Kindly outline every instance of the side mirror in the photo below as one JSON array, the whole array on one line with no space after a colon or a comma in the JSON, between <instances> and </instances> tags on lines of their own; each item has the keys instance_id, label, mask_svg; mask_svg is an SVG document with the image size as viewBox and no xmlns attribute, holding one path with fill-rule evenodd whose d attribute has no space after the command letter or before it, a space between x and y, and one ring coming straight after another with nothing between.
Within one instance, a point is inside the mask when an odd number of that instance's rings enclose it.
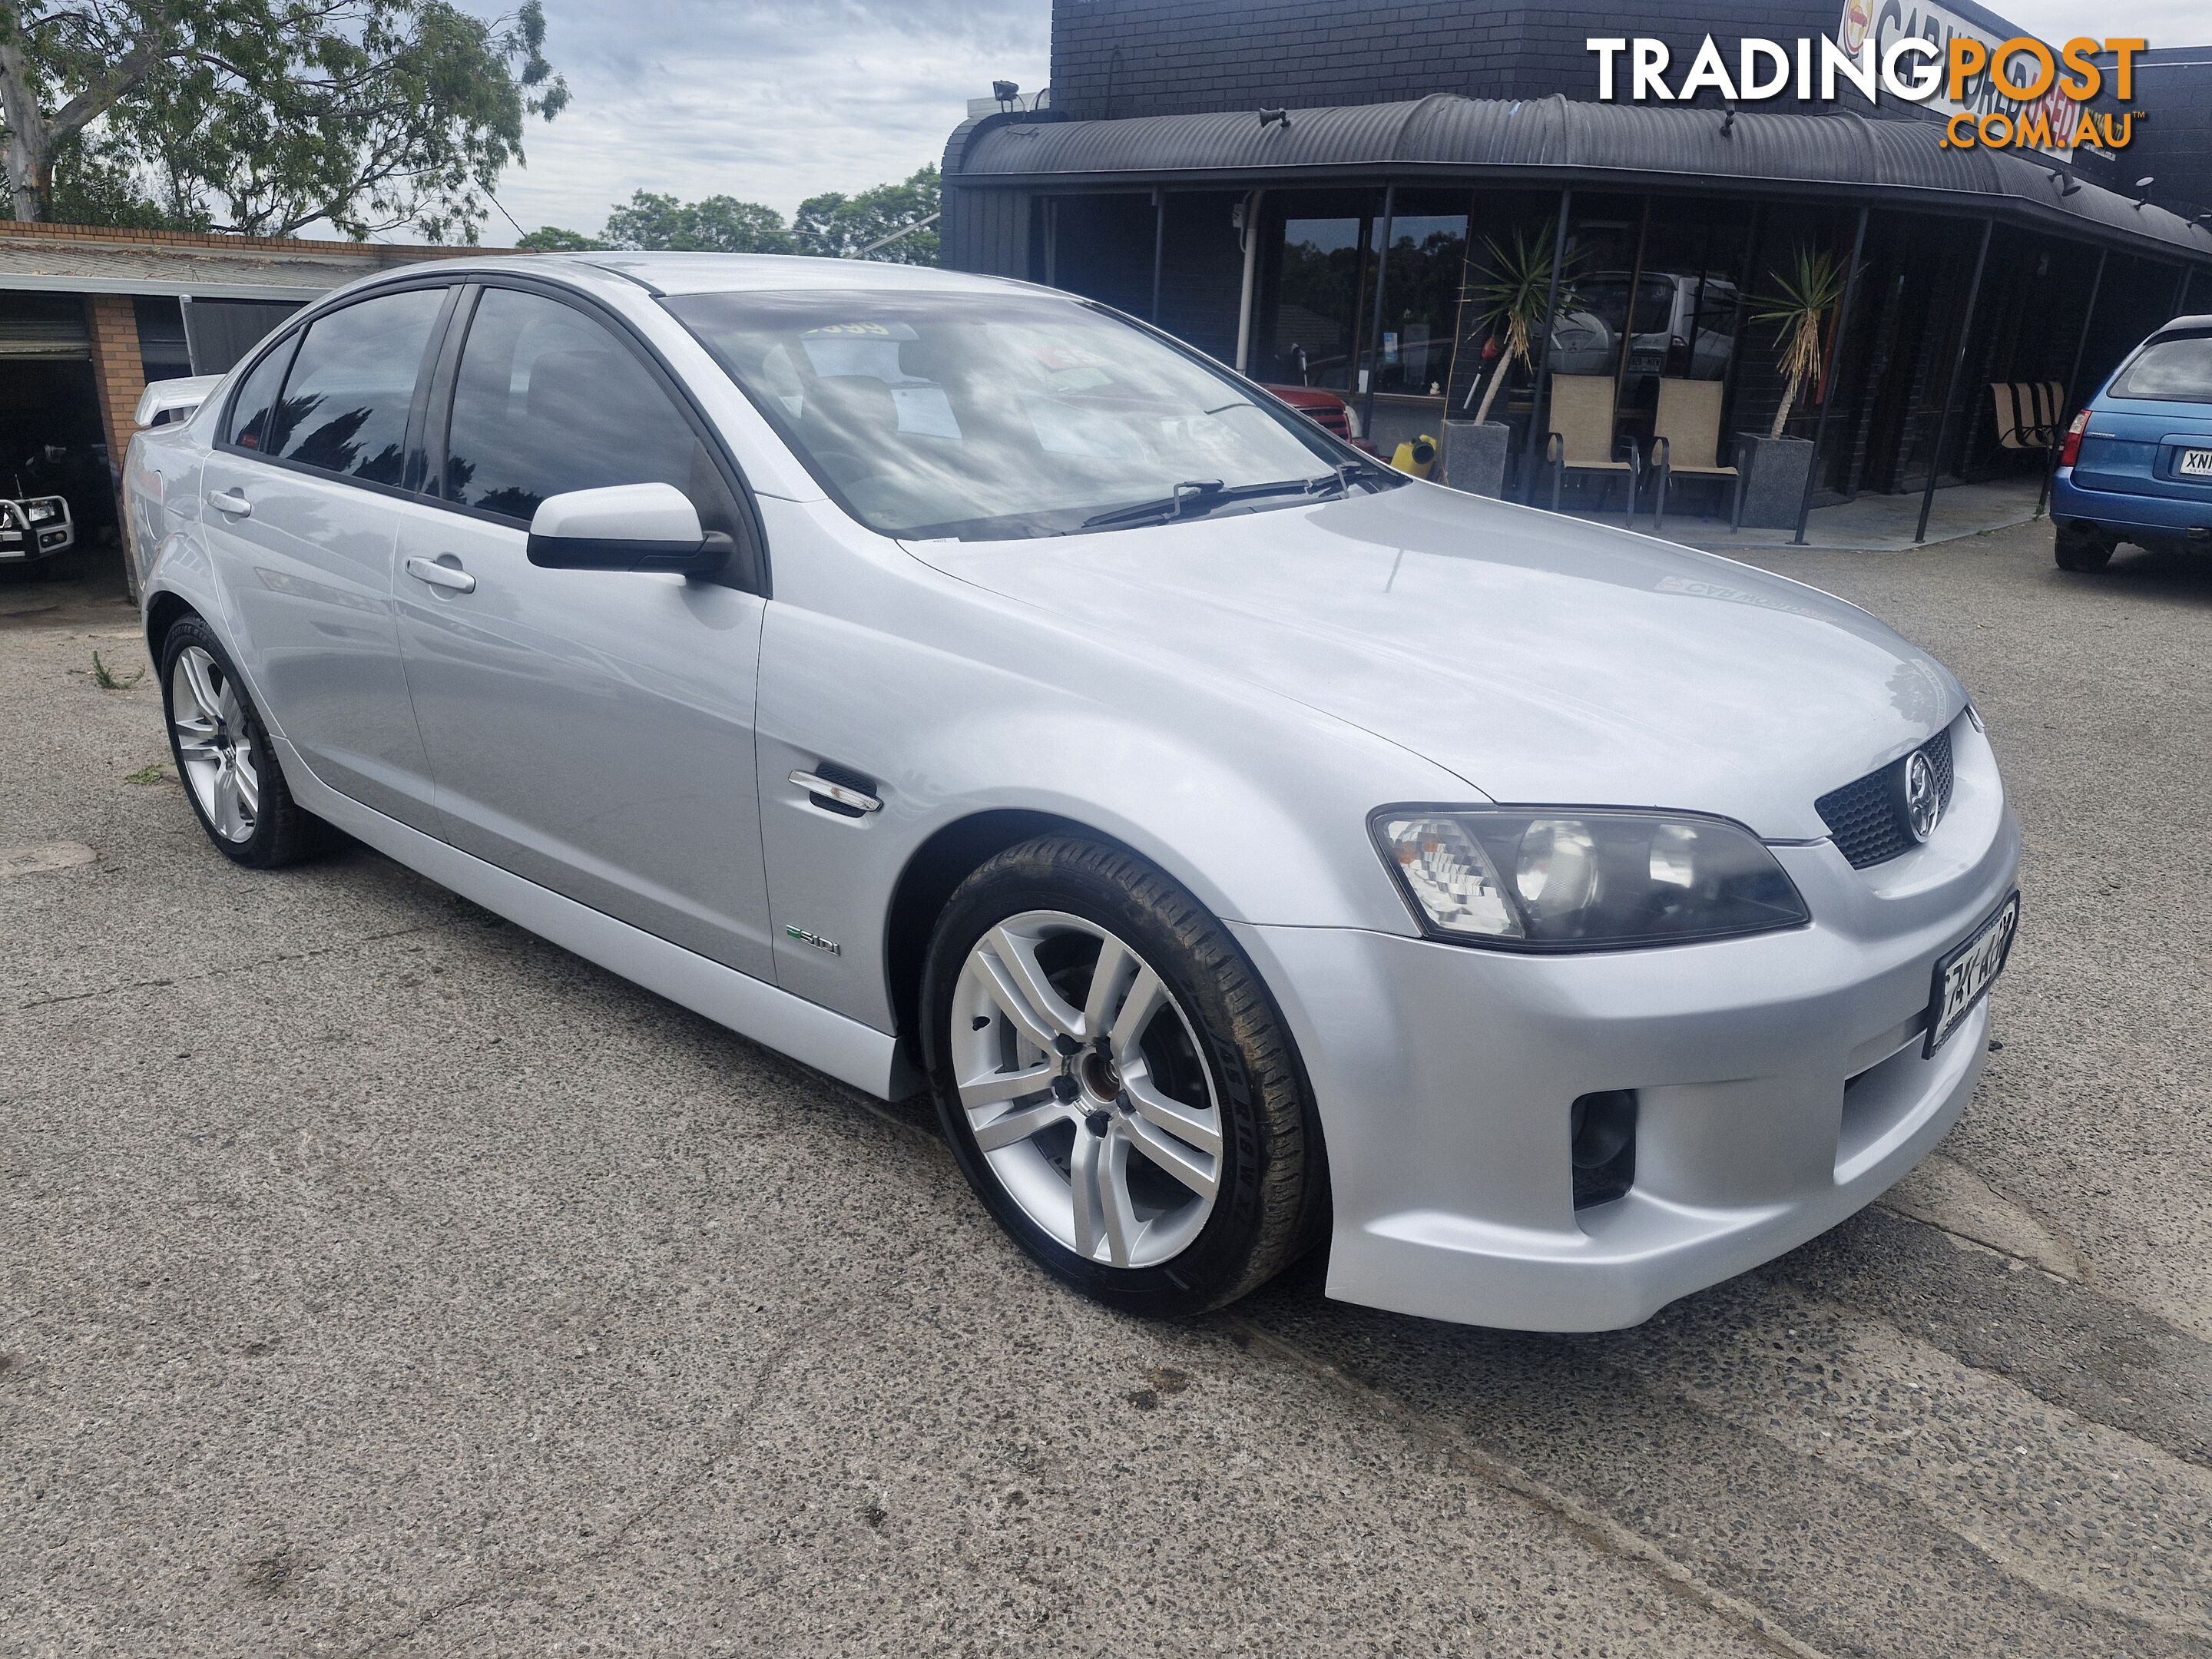
<instances>
[{"instance_id":1,"label":"side mirror","mask_svg":"<svg viewBox=\"0 0 2212 1659\"><path fill-rule=\"evenodd\" d=\"M734 545L727 535L703 532L695 506L680 490L663 482L574 491L546 498L534 514L526 552L530 563L549 568L662 572L694 575L714 574L726 561Z\"/></svg>"}]
</instances>

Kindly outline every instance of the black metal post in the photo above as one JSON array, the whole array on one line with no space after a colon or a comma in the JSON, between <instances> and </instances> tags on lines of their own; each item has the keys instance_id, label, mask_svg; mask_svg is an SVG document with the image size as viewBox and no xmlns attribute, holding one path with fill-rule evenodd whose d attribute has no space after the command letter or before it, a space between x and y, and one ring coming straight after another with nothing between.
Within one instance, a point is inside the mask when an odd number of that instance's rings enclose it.
<instances>
[{"instance_id":1,"label":"black metal post","mask_svg":"<svg viewBox=\"0 0 2212 1659\"><path fill-rule=\"evenodd\" d=\"M1914 540L1916 544L1924 542L1941 465L1942 456L1959 389L1958 384L1966 357L1982 277L1995 221L1985 218L1954 360L1939 419Z\"/></svg>"},{"instance_id":2,"label":"black metal post","mask_svg":"<svg viewBox=\"0 0 2212 1659\"><path fill-rule=\"evenodd\" d=\"M1162 304L1165 217L1164 191L1156 185L1152 192L1155 212L1155 244L1152 261L1150 320L1155 326L1159 326Z\"/></svg>"},{"instance_id":3,"label":"black metal post","mask_svg":"<svg viewBox=\"0 0 2212 1659\"><path fill-rule=\"evenodd\" d=\"M1858 218L1840 301L1836 331L1828 357L1820 410L1816 423L1813 453L1809 459L1793 543L1800 546L1805 544L1811 499L1820 462L1826 429L1837 392L1836 378L1843 367L1848 329L1870 209L1863 204Z\"/></svg>"},{"instance_id":4,"label":"black metal post","mask_svg":"<svg viewBox=\"0 0 2212 1659\"><path fill-rule=\"evenodd\" d=\"M1533 505L1537 490L1537 464L1542 436L1540 417L1550 375L1549 359L1572 194L1571 187L1562 189L1543 325L1539 344L1540 351L1532 386L1532 398L1525 460L1524 499Z\"/></svg>"},{"instance_id":5,"label":"black metal post","mask_svg":"<svg viewBox=\"0 0 2212 1659\"><path fill-rule=\"evenodd\" d=\"M1753 202L1747 220L1743 258L1739 272L1729 337L1732 343L1723 377L1723 411L1722 448L1717 449L1717 461L1725 456L1727 463L1738 468L1737 489L1741 492L1744 464L1740 442L1733 441L1736 435L1725 419L1735 413L1735 392L1738 379L1738 368L1746 355L1742 346L1747 300L1755 280L1753 267L1757 256L1763 204Z\"/></svg>"},{"instance_id":6,"label":"black metal post","mask_svg":"<svg viewBox=\"0 0 2212 1659\"><path fill-rule=\"evenodd\" d=\"M2063 401L2069 404L2076 394L2076 388L2094 319L2094 309L2101 294L2101 285L2109 258L2109 248L2100 248L2076 349L2063 391Z\"/></svg>"},{"instance_id":7,"label":"black metal post","mask_svg":"<svg viewBox=\"0 0 2212 1659\"><path fill-rule=\"evenodd\" d=\"M2035 515L2040 517L2056 471L2069 410L2076 392L2109 256L2109 248L2100 248L2076 349L2055 416L2061 424L2051 434Z\"/></svg>"},{"instance_id":8,"label":"black metal post","mask_svg":"<svg viewBox=\"0 0 2212 1659\"><path fill-rule=\"evenodd\" d=\"M1386 185L1367 347L1370 362L1362 392L1362 433L1371 445L1374 441L1374 415L1376 388L1382 365L1382 325L1383 318L1389 253L1395 218L1395 185Z\"/></svg>"},{"instance_id":9,"label":"black metal post","mask_svg":"<svg viewBox=\"0 0 2212 1659\"><path fill-rule=\"evenodd\" d=\"M2177 282L2173 297L2168 307L2169 318L2177 317L2183 313L2191 274L2190 267L2185 264L2179 267Z\"/></svg>"},{"instance_id":10,"label":"black metal post","mask_svg":"<svg viewBox=\"0 0 2212 1659\"><path fill-rule=\"evenodd\" d=\"M1625 313L1620 349L1616 361L1614 407L1616 420L1626 380L1634 329L1637 295L1643 274L1651 207L1650 197L1644 198L1637 241L1631 264L1627 307ZM1662 374L1665 374L1663 351Z\"/></svg>"}]
</instances>

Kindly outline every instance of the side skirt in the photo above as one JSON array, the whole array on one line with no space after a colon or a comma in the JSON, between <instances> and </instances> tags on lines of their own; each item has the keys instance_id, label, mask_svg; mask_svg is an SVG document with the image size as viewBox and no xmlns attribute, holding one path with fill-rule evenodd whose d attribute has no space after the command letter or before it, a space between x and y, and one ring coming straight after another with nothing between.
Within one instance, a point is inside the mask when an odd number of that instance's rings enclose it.
<instances>
[{"instance_id":1,"label":"side skirt","mask_svg":"<svg viewBox=\"0 0 2212 1659\"><path fill-rule=\"evenodd\" d=\"M271 735L287 782L301 806L402 864L538 936L738 1033L880 1098L897 1099L921 1085L893 1037L635 927L422 833L331 789L315 777L289 742Z\"/></svg>"}]
</instances>

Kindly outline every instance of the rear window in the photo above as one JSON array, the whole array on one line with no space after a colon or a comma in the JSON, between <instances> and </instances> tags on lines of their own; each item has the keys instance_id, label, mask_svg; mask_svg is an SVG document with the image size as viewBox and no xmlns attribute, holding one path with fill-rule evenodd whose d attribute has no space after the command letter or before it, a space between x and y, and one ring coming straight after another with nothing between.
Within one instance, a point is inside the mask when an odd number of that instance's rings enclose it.
<instances>
[{"instance_id":1,"label":"rear window","mask_svg":"<svg viewBox=\"0 0 2212 1659\"><path fill-rule=\"evenodd\" d=\"M2149 344L2113 385L2111 395L2118 398L2212 404L2212 335L2167 338Z\"/></svg>"}]
</instances>

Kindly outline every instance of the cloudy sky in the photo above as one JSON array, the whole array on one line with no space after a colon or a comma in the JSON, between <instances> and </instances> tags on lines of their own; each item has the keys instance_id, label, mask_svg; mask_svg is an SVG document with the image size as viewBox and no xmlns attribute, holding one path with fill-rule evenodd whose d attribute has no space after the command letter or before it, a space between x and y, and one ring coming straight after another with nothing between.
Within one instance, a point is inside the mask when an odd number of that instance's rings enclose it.
<instances>
[{"instance_id":1,"label":"cloudy sky","mask_svg":"<svg viewBox=\"0 0 2212 1659\"><path fill-rule=\"evenodd\" d=\"M825 190L861 190L937 161L969 97L988 95L993 78L1013 79L1027 91L1046 84L1049 59L1048 0L548 0L548 55L565 76L574 101L553 124L533 124L526 138L527 166L506 174L498 198L526 230L548 223L596 232L609 206L643 187L690 199L719 193L766 203L787 214L805 198ZM512 240L512 228L494 215L483 240Z\"/></svg>"}]
</instances>

